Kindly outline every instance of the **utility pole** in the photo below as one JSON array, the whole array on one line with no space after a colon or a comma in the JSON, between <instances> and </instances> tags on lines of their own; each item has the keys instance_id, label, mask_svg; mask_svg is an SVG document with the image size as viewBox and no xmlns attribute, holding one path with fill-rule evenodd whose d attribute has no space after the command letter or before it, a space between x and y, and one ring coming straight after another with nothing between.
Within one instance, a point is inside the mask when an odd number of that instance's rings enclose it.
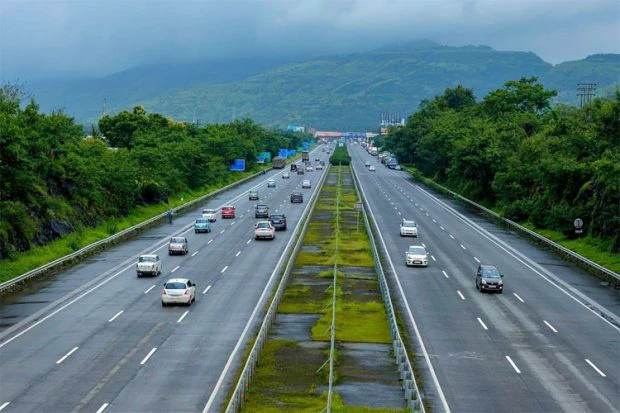
<instances>
[{"instance_id":1,"label":"utility pole","mask_svg":"<svg viewBox=\"0 0 620 413\"><path fill-rule=\"evenodd\" d=\"M106 98L103 99L102 110L102 117L106 116Z\"/></svg>"},{"instance_id":2,"label":"utility pole","mask_svg":"<svg viewBox=\"0 0 620 413\"><path fill-rule=\"evenodd\" d=\"M592 99L596 94L596 89L597 83L577 83L577 95L579 98L579 107L582 108L586 105L588 105L591 103Z\"/></svg>"}]
</instances>

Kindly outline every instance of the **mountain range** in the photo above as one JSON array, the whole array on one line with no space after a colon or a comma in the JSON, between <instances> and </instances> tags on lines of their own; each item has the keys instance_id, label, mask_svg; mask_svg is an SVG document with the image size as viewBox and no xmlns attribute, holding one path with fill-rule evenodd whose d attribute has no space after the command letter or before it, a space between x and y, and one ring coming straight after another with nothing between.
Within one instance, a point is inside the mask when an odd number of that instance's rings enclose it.
<instances>
[{"instance_id":1,"label":"mountain range","mask_svg":"<svg viewBox=\"0 0 620 413\"><path fill-rule=\"evenodd\" d=\"M577 83L596 83L598 94L612 94L620 85L620 54L595 54L580 60L551 65L532 52L498 51L486 46L451 47L424 40L360 53L304 58L294 57L214 60L180 64L162 64L139 67L101 78L32 83L29 88L43 110L62 109L84 123L94 123L101 116L104 99L106 112L111 113L140 104L149 112L158 112L178 120L218 123L246 117L269 127L284 127L289 123L325 129L352 130L376 130L381 112L397 112L405 116L415 111L421 101L442 93L446 88L461 85L473 89L479 99L489 92L502 86L507 81L536 75L547 88L559 90L558 102L577 104Z\"/></svg>"}]
</instances>

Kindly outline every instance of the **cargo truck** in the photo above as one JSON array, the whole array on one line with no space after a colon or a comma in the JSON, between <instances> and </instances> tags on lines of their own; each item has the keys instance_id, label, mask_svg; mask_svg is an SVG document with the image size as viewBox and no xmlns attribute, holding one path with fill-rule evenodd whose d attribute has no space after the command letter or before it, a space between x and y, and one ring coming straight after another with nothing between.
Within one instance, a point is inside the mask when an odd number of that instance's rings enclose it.
<instances>
[{"instance_id":1,"label":"cargo truck","mask_svg":"<svg viewBox=\"0 0 620 413\"><path fill-rule=\"evenodd\" d=\"M310 160L310 158L309 151L302 151L301 156L302 161L305 162L309 162Z\"/></svg>"},{"instance_id":2,"label":"cargo truck","mask_svg":"<svg viewBox=\"0 0 620 413\"><path fill-rule=\"evenodd\" d=\"M272 167L275 169L283 169L285 166L285 158L278 156L277 156L273 158L272 163Z\"/></svg>"}]
</instances>

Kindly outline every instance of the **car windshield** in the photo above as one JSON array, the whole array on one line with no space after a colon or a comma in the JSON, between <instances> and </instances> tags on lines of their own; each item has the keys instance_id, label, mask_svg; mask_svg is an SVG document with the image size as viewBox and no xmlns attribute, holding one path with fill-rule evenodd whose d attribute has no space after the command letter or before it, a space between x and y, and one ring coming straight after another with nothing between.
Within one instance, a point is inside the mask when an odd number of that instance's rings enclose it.
<instances>
[{"instance_id":1,"label":"car windshield","mask_svg":"<svg viewBox=\"0 0 620 413\"><path fill-rule=\"evenodd\" d=\"M423 247L415 246L411 246L413 247L409 247L408 253L416 255L425 255L426 253L425 249Z\"/></svg>"},{"instance_id":2,"label":"car windshield","mask_svg":"<svg viewBox=\"0 0 620 413\"><path fill-rule=\"evenodd\" d=\"M284 216L282 215L271 215L270 219L275 220L280 220L284 218Z\"/></svg>"},{"instance_id":3,"label":"car windshield","mask_svg":"<svg viewBox=\"0 0 620 413\"><path fill-rule=\"evenodd\" d=\"M269 223L265 222L261 222L257 224L257 228L269 228Z\"/></svg>"},{"instance_id":4,"label":"car windshield","mask_svg":"<svg viewBox=\"0 0 620 413\"><path fill-rule=\"evenodd\" d=\"M173 237L171 240L171 243L182 243L184 242L184 238L177 237Z\"/></svg>"},{"instance_id":5,"label":"car windshield","mask_svg":"<svg viewBox=\"0 0 620 413\"><path fill-rule=\"evenodd\" d=\"M185 283L179 282L170 282L165 284L165 289L185 289L186 287Z\"/></svg>"},{"instance_id":6,"label":"car windshield","mask_svg":"<svg viewBox=\"0 0 620 413\"><path fill-rule=\"evenodd\" d=\"M405 227L415 227L416 225L414 221L403 221L403 224L401 224Z\"/></svg>"},{"instance_id":7,"label":"car windshield","mask_svg":"<svg viewBox=\"0 0 620 413\"><path fill-rule=\"evenodd\" d=\"M235 208L231 206L225 206L221 209L226 210L232 210Z\"/></svg>"},{"instance_id":8,"label":"car windshield","mask_svg":"<svg viewBox=\"0 0 620 413\"><path fill-rule=\"evenodd\" d=\"M196 222L198 224L203 224L208 223L208 220L204 219L197 219Z\"/></svg>"},{"instance_id":9,"label":"car windshield","mask_svg":"<svg viewBox=\"0 0 620 413\"><path fill-rule=\"evenodd\" d=\"M265 205L258 205L257 204L256 209L263 210L263 209L267 209L267 206Z\"/></svg>"},{"instance_id":10,"label":"car windshield","mask_svg":"<svg viewBox=\"0 0 620 413\"><path fill-rule=\"evenodd\" d=\"M213 209L205 209L204 211L203 209L203 214L210 214L215 212L215 210Z\"/></svg>"},{"instance_id":11,"label":"car windshield","mask_svg":"<svg viewBox=\"0 0 620 413\"><path fill-rule=\"evenodd\" d=\"M140 257L139 260L139 262L154 262L156 261L155 257Z\"/></svg>"},{"instance_id":12,"label":"car windshield","mask_svg":"<svg viewBox=\"0 0 620 413\"><path fill-rule=\"evenodd\" d=\"M257 194L259 193L256 191L250 191L251 196L252 195Z\"/></svg>"},{"instance_id":13,"label":"car windshield","mask_svg":"<svg viewBox=\"0 0 620 413\"><path fill-rule=\"evenodd\" d=\"M495 268L483 268L482 271L483 276L489 278L500 278L500 274L498 270Z\"/></svg>"}]
</instances>

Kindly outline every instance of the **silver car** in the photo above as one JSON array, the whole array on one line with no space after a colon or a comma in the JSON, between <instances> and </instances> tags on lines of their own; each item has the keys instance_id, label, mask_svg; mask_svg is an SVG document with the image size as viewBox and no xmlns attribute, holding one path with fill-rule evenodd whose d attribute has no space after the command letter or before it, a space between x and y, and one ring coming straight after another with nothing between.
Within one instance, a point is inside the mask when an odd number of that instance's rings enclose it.
<instances>
[{"instance_id":1,"label":"silver car","mask_svg":"<svg viewBox=\"0 0 620 413\"><path fill-rule=\"evenodd\" d=\"M403 219L400 225L400 235L403 236L410 236L417 237L418 235L418 230L415 222L416 221Z\"/></svg>"},{"instance_id":2,"label":"silver car","mask_svg":"<svg viewBox=\"0 0 620 413\"><path fill-rule=\"evenodd\" d=\"M160 257L154 254L149 254L140 256L136 265L136 269L137 277L141 277L143 275L149 275L156 276L160 274L162 269Z\"/></svg>"},{"instance_id":3,"label":"silver car","mask_svg":"<svg viewBox=\"0 0 620 413\"><path fill-rule=\"evenodd\" d=\"M422 266L426 267L428 264L428 254L425 248L421 246L411 245L406 252L406 266Z\"/></svg>"},{"instance_id":4,"label":"silver car","mask_svg":"<svg viewBox=\"0 0 620 413\"><path fill-rule=\"evenodd\" d=\"M196 295L196 285L191 280L183 278L174 278L168 280L164 285L162 293L162 306L165 306L175 304L184 304L190 306L195 301Z\"/></svg>"},{"instance_id":5,"label":"silver car","mask_svg":"<svg viewBox=\"0 0 620 413\"><path fill-rule=\"evenodd\" d=\"M169 255L177 254L186 255L188 252L188 242L187 238L183 237L172 237L170 240L168 249Z\"/></svg>"}]
</instances>

